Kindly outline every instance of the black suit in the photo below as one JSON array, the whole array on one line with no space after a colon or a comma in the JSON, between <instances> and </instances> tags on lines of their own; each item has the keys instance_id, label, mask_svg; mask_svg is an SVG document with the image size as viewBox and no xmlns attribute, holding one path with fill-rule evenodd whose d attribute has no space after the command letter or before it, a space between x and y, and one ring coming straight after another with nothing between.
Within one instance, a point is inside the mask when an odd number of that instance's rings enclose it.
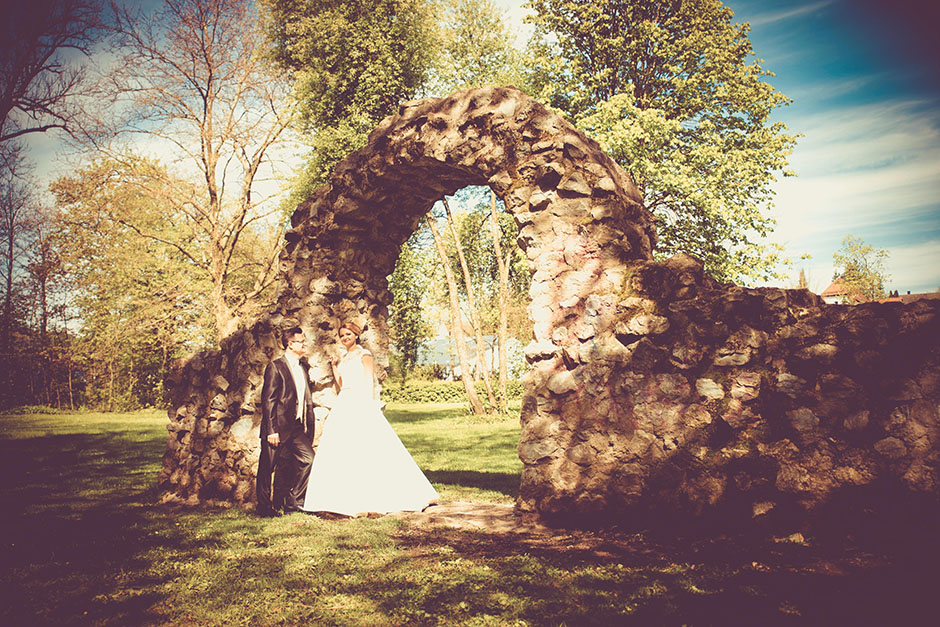
<instances>
[{"instance_id":1,"label":"black suit","mask_svg":"<svg viewBox=\"0 0 940 627\"><path fill-rule=\"evenodd\" d=\"M269 363L265 370L261 397L262 411L262 420L260 432L261 448L256 487L259 514L271 514L281 509L287 512L297 511L303 503L313 457L312 442L315 422L308 375L309 365L304 361L300 362L304 375L304 415L297 416L297 391L287 358L283 356ZM268 435L277 433L279 437L279 445L275 447L268 442ZM273 478L273 499L272 494L272 474Z\"/></svg>"}]
</instances>

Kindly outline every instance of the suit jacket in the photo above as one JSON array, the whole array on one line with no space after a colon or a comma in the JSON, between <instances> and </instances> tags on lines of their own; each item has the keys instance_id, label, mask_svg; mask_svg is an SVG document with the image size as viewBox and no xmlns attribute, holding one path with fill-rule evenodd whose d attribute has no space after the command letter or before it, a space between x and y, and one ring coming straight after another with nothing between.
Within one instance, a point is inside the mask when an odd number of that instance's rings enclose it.
<instances>
[{"instance_id":1,"label":"suit jacket","mask_svg":"<svg viewBox=\"0 0 940 627\"><path fill-rule=\"evenodd\" d=\"M260 436L263 441L269 434L278 433L282 441L295 432L304 431L304 426L297 418L297 393L289 366L285 357L280 356L265 367L261 399L262 409L262 418ZM307 431L312 434L314 423L313 403L309 383L309 365L304 359L300 363L304 373L304 400L307 410L306 415Z\"/></svg>"}]
</instances>

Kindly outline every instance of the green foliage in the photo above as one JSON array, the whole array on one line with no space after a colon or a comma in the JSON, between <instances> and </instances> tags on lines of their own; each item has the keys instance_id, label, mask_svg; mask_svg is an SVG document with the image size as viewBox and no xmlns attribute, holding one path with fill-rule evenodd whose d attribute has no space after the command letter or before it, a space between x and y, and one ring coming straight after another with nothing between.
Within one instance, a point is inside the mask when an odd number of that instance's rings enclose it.
<instances>
[{"instance_id":1,"label":"green foliage","mask_svg":"<svg viewBox=\"0 0 940 627\"><path fill-rule=\"evenodd\" d=\"M269 58L289 74L302 125L308 134L310 156L304 169L297 173L290 196L282 203L282 212L288 214L317 187L324 183L334 165L349 153L365 145L368 134L384 117L395 113L400 102L414 98L427 83L434 63L438 42L435 4L429 0L260 0L262 22L269 44Z\"/></svg>"},{"instance_id":2,"label":"green foliage","mask_svg":"<svg viewBox=\"0 0 940 627\"><path fill-rule=\"evenodd\" d=\"M289 217L301 202L311 197L316 188L328 182L329 175L333 167L348 154L365 146L369 135L375 126L374 122L362 114L352 116L339 122L336 126L325 128L309 136L309 152L301 169L295 173L288 194L281 203L281 212L285 219Z\"/></svg>"},{"instance_id":3,"label":"green foliage","mask_svg":"<svg viewBox=\"0 0 940 627\"><path fill-rule=\"evenodd\" d=\"M440 52L436 59L435 71L431 82L431 91L443 96L457 90L492 85L517 85L524 79L521 71L522 57L512 45L512 37L500 11L491 0L445 0L440 20L441 40Z\"/></svg>"},{"instance_id":4,"label":"green foliage","mask_svg":"<svg viewBox=\"0 0 940 627\"><path fill-rule=\"evenodd\" d=\"M720 280L764 279L775 275L778 247L759 243L775 224L766 212L771 205L774 174L783 171L796 139L781 122L770 122L771 112L789 101L762 78L770 75L752 56L747 24L732 24L732 12L717 0L674 2L670 0L530 0L528 6L535 11L536 38L530 47L542 57L530 74L533 91L553 106L571 115L579 126L591 134L634 178L648 207L660 219L658 252L665 257L683 251L703 260L708 271Z\"/></svg>"},{"instance_id":5,"label":"green foliage","mask_svg":"<svg viewBox=\"0 0 940 627\"><path fill-rule=\"evenodd\" d=\"M399 369L403 386L409 373L417 363L421 344L431 334L430 326L423 316L423 302L429 286L429 265L431 261L426 251L419 250L414 242L415 235L403 244L394 270L389 279L389 289L393 295L393 301L389 309L389 325L393 342L400 357Z\"/></svg>"},{"instance_id":6,"label":"green foliage","mask_svg":"<svg viewBox=\"0 0 940 627\"><path fill-rule=\"evenodd\" d=\"M290 73L296 95L302 106L302 116L310 130L317 131L340 126L346 119L362 117L375 122L392 113L401 101L412 98L425 82L432 62L436 33L433 4L425 0L261 0L264 27L271 43L270 55L276 63Z\"/></svg>"},{"instance_id":7,"label":"green foliage","mask_svg":"<svg viewBox=\"0 0 940 627\"><path fill-rule=\"evenodd\" d=\"M433 382L422 382L404 386L392 384L386 384L382 390L382 399L387 402L406 403L458 403L466 401L466 393L461 381L435 381ZM507 386L507 395L510 400L519 400L522 396L523 390L522 381L508 381ZM474 382L479 395L485 395L485 389L482 382Z\"/></svg>"},{"instance_id":8,"label":"green foliage","mask_svg":"<svg viewBox=\"0 0 940 627\"><path fill-rule=\"evenodd\" d=\"M153 162L142 159L131 159L124 163L110 161L94 164L69 177L60 178L52 187L60 211L55 218L57 247L74 292L72 301L81 322L74 354L83 372L84 402L94 407L125 409L163 403L163 380L173 359L211 344L215 332L204 296L212 289L208 278L182 249L187 243L198 239L201 235L176 212L177 202L176 184L167 182L167 172ZM140 239L140 231L160 232L160 239Z\"/></svg>"},{"instance_id":9,"label":"green foliage","mask_svg":"<svg viewBox=\"0 0 940 627\"><path fill-rule=\"evenodd\" d=\"M885 262L889 255L888 251L883 249L876 249L862 240L851 235L847 235L843 240L841 248L833 256L835 271L833 279L841 279L848 290L857 294L862 300L869 301L881 299L886 297L884 285L891 277L886 273Z\"/></svg>"}]
</instances>

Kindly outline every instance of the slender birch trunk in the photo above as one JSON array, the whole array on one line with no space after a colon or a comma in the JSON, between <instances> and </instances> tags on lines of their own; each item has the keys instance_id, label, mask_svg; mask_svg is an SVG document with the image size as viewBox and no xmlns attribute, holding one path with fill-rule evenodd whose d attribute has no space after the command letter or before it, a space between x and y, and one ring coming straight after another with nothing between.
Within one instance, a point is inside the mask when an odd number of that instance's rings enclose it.
<instances>
[{"instance_id":1,"label":"slender birch trunk","mask_svg":"<svg viewBox=\"0 0 940 627\"><path fill-rule=\"evenodd\" d=\"M500 239L501 234L498 223L495 192L491 190L490 207L490 218L495 254L497 262L499 279L499 291L498 308L499 312L498 333L498 353L499 361L498 380L500 400L500 411L504 414L508 414L508 394L507 390L508 378L508 287L510 252L503 260Z\"/></svg>"},{"instance_id":2,"label":"slender birch trunk","mask_svg":"<svg viewBox=\"0 0 940 627\"><path fill-rule=\"evenodd\" d=\"M470 371L467 349L463 336L457 291L456 281L448 261L446 251L443 240L437 228L435 219L429 211L426 218L444 268L448 287L452 326L451 335L456 345L461 371L461 377L473 414L480 415L486 413L476 393Z\"/></svg>"},{"instance_id":3,"label":"slender birch trunk","mask_svg":"<svg viewBox=\"0 0 940 627\"><path fill-rule=\"evenodd\" d=\"M485 347L482 334L482 326L475 298L469 270L457 230L448 204L445 198L442 199L450 229L455 242L455 247L461 267L466 289L472 327L474 332L477 349L477 361L485 386L490 407L494 409L497 405L489 373L490 368L486 362L484 351Z\"/></svg>"}]
</instances>

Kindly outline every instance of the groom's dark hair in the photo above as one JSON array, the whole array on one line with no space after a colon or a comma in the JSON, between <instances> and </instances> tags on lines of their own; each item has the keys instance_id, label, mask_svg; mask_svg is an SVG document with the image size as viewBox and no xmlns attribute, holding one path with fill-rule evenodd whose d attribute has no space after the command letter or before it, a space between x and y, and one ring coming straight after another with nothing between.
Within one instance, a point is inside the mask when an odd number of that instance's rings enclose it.
<instances>
[{"instance_id":1,"label":"groom's dark hair","mask_svg":"<svg viewBox=\"0 0 940 627\"><path fill-rule=\"evenodd\" d=\"M282 345L285 350L289 343L294 336L298 334L302 334L303 330L299 327L292 327L282 333Z\"/></svg>"}]
</instances>

